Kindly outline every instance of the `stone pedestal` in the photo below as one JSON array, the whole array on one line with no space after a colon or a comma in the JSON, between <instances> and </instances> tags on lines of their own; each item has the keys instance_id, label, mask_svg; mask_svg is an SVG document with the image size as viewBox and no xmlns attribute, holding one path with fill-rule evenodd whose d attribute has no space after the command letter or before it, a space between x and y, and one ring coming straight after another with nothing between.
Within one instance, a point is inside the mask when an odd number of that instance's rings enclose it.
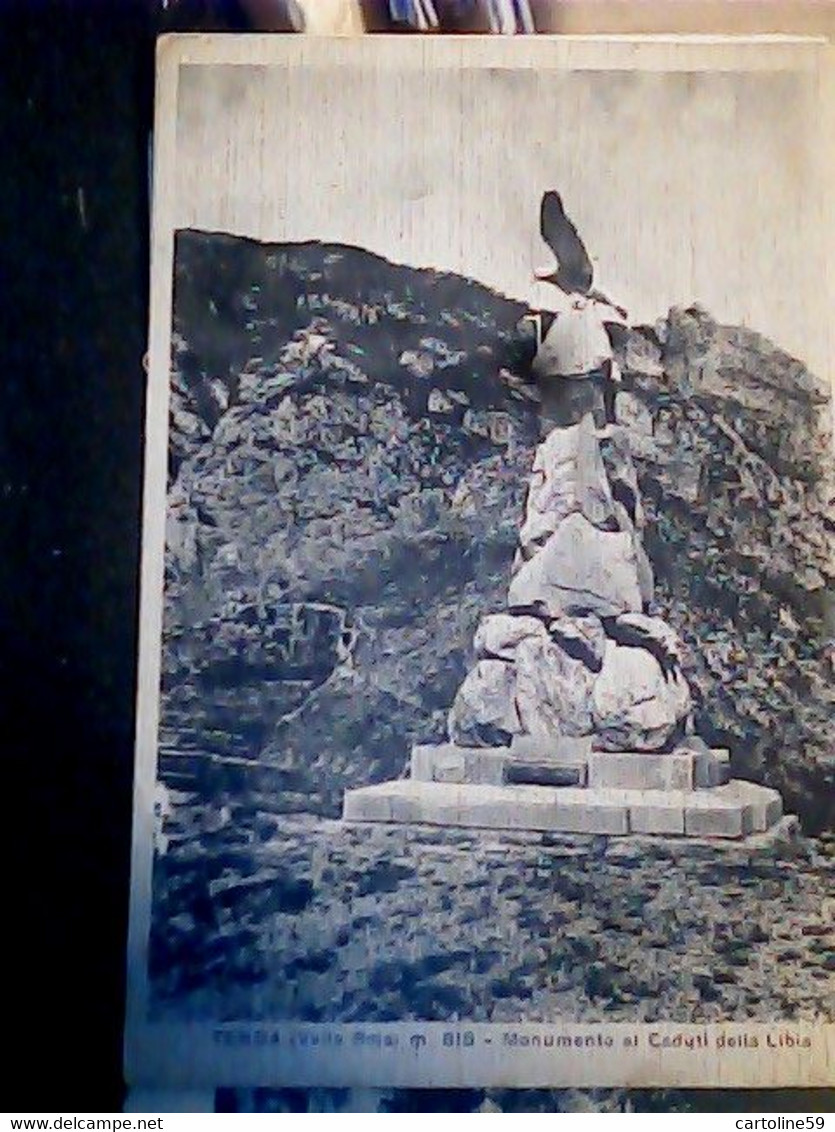
<instances>
[{"instance_id":1,"label":"stone pedestal","mask_svg":"<svg viewBox=\"0 0 835 1132\"><path fill-rule=\"evenodd\" d=\"M641 752L586 752L575 742L549 749L533 740L495 748L467 748L452 744L415 746L411 759L411 777L346 792L343 819L360 822L390 822L512 830L609 835L646 834L686 837L738 839L767 830L782 818L782 804L778 792L747 781L727 779L728 751L720 750L654 755Z\"/></svg>"}]
</instances>

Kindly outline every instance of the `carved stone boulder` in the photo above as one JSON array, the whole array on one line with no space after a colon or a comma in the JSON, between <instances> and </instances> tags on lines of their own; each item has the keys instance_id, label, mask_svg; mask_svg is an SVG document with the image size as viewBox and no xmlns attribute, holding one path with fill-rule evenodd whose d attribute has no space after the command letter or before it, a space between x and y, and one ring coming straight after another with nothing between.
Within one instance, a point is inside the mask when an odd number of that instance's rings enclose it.
<instances>
[{"instance_id":1,"label":"carved stone boulder","mask_svg":"<svg viewBox=\"0 0 835 1132\"><path fill-rule=\"evenodd\" d=\"M614 617L627 612L642 612L643 603L634 538L629 531L601 531L576 511L567 517L532 558L520 565L509 587L508 602L511 609L536 612L541 615L557 618L565 614L581 615L591 613L601 617Z\"/></svg>"},{"instance_id":2,"label":"carved stone boulder","mask_svg":"<svg viewBox=\"0 0 835 1132\"><path fill-rule=\"evenodd\" d=\"M690 713L692 704L689 686L679 671L666 671L652 653L646 649L622 645L608 641L602 669L595 682L592 695L595 738L594 745L601 750L657 751L663 749L676 734Z\"/></svg>"},{"instance_id":3,"label":"carved stone boulder","mask_svg":"<svg viewBox=\"0 0 835 1132\"><path fill-rule=\"evenodd\" d=\"M542 545L568 515L578 511L596 527L609 528L614 526L614 503L592 416L587 413L578 424L565 428L552 430L537 450L529 482L524 521L520 533L522 556L527 559Z\"/></svg>"},{"instance_id":4,"label":"carved stone boulder","mask_svg":"<svg viewBox=\"0 0 835 1132\"><path fill-rule=\"evenodd\" d=\"M458 691L448 716L448 733L453 742L466 747L492 747L506 745L512 736L522 731L516 706L516 677L514 665L501 660L480 660L468 674Z\"/></svg>"},{"instance_id":5,"label":"carved stone boulder","mask_svg":"<svg viewBox=\"0 0 835 1132\"><path fill-rule=\"evenodd\" d=\"M540 379L580 378L600 368L612 358L613 354L611 342L605 326L604 315L612 319L613 312L592 301L578 301L574 306L557 314L537 352L533 365L534 374Z\"/></svg>"},{"instance_id":6,"label":"carved stone boulder","mask_svg":"<svg viewBox=\"0 0 835 1132\"><path fill-rule=\"evenodd\" d=\"M516 616L505 613L487 615L481 620L474 639L474 647L476 655L479 659L500 659L506 661L513 661L517 648L522 641L530 637L548 638L543 622L533 617L524 615Z\"/></svg>"},{"instance_id":7,"label":"carved stone boulder","mask_svg":"<svg viewBox=\"0 0 835 1132\"><path fill-rule=\"evenodd\" d=\"M572 657L552 640L532 637L521 642L516 652L516 704L523 733L536 736L566 736L577 737L590 734L592 730L592 691L595 675L581 660Z\"/></svg>"}]
</instances>

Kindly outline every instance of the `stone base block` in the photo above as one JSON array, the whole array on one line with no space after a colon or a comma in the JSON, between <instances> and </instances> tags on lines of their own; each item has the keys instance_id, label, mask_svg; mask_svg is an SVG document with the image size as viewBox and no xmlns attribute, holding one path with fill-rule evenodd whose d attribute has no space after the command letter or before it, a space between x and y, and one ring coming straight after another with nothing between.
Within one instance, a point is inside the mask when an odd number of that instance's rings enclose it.
<instances>
[{"instance_id":1,"label":"stone base block","mask_svg":"<svg viewBox=\"0 0 835 1132\"><path fill-rule=\"evenodd\" d=\"M611 788L637 790L687 791L692 789L694 784L694 754L652 754L636 752L594 752L589 755L588 770L588 785L592 788Z\"/></svg>"},{"instance_id":2,"label":"stone base block","mask_svg":"<svg viewBox=\"0 0 835 1132\"><path fill-rule=\"evenodd\" d=\"M730 752L726 749L715 748L703 753L693 754L693 785L697 788L711 788L727 784L730 780Z\"/></svg>"},{"instance_id":3,"label":"stone base block","mask_svg":"<svg viewBox=\"0 0 835 1132\"><path fill-rule=\"evenodd\" d=\"M629 804L629 820L630 832L638 834L663 835L684 835L685 828L684 792L674 794L658 791L652 792L646 791L640 801L634 801Z\"/></svg>"},{"instance_id":4,"label":"stone base block","mask_svg":"<svg viewBox=\"0 0 835 1132\"><path fill-rule=\"evenodd\" d=\"M734 792L729 797L736 796L749 812L752 832L757 833L764 832L779 822L783 815L782 798L776 790L743 780L731 780L724 789Z\"/></svg>"},{"instance_id":5,"label":"stone base block","mask_svg":"<svg viewBox=\"0 0 835 1132\"><path fill-rule=\"evenodd\" d=\"M465 784L402 779L345 792L343 819L360 822L393 822L494 829L611 835L638 834L736 839L770 829L782 816L782 802L776 791L740 779L708 790L641 790L594 787L587 788L528 785Z\"/></svg>"},{"instance_id":6,"label":"stone base block","mask_svg":"<svg viewBox=\"0 0 835 1132\"><path fill-rule=\"evenodd\" d=\"M412 780L441 783L501 785L504 781L504 770L511 757L510 749L502 747L492 748L467 748L452 744L436 745L417 745L412 748L410 767Z\"/></svg>"},{"instance_id":7,"label":"stone base block","mask_svg":"<svg viewBox=\"0 0 835 1132\"><path fill-rule=\"evenodd\" d=\"M517 735L511 741L510 750L513 760L542 764L569 765L586 765L591 752L592 736L582 737L559 736L549 737L530 735Z\"/></svg>"},{"instance_id":8,"label":"stone base block","mask_svg":"<svg viewBox=\"0 0 835 1132\"><path fill-rule=\"evenodd\" d=\"M691 836L714 837L742 837L752 833L765 831L782 816L782 800L777 792L769 788L742 780L731 780L727 784L703 791L696 791L687 797L685 808L685 833Z\"/></svg>"},{"instance_id":9,"label":"stone base block","mask_svg":"<svg viewBox=\"0 0 835 1132\"><path fill-rule=\"evenodd\" d=\"M745 805L729 805L712 795L688 800L684 814L686 835L696 837L741 838L754 831L750 810Z\"/></svg>"},{"instance_id":10,"label":"stone base block","mask_svg":"<svg viewBox=\"0 0 835 1132\"><path fill-rule=\"evenodd\" d=\"M504 783L509 784L532 784L556 787L577 786L585 786L587 781L587 767L583 764L555 764L550 762L538 763L530 761L511 761L506 764L504 771Z\"/></svg>"}]
</instances>

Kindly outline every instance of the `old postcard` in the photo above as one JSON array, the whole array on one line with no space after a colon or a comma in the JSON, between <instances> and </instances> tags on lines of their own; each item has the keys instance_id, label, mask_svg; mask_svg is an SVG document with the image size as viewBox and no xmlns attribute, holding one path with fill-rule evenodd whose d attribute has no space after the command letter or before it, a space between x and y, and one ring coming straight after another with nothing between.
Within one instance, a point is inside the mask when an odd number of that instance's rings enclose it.
<instances>
[{"instance_id":1,"label":"old postcard","mask_svg":"<svg viewBox=\"0 0 835 1132\"><path fill-rule=\"evenodd\" d=\"M128 1080L151 1086L811 1086L832 1083L835 1059L833 693L835 466L832 441L833 50L817 40L355 39L179 36L160 44L155 153L153 272L127 1050Z\"/></svg>"}]
</instances>

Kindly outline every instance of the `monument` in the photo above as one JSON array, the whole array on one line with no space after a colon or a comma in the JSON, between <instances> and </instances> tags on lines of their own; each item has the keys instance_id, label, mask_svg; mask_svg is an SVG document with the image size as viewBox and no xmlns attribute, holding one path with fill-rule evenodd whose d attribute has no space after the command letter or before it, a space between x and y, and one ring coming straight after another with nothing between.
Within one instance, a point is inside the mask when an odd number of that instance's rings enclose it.
<instances>
[{"instance_id":1,"label":"monument","mask_svg":"<svg viewBox=\"0 0 835 1132\"><path fill-rule=\"evenodd\" d=\"M730 751L711 748L693 732L691 690L682 669L684 644L655 608L653 570L643 545L644 517L632 453L642 425L628 390L621 390L609 334L628 314L594 288L591 261L556 192L544 194L540 229L559 262L557 271L538 276L557 285L567 300L543 336L538 328L533 370L541 390L543 437L535 453L505 610L483 617L474 637L475 660L448 712L448 743L413 747L409 777L347 791L342 815L349 821L406 822L502 829L614 835L637 834L738 839L767 830L782 818L781 795L765 786L730 778Z\"/></svg>"}]
</instances>

